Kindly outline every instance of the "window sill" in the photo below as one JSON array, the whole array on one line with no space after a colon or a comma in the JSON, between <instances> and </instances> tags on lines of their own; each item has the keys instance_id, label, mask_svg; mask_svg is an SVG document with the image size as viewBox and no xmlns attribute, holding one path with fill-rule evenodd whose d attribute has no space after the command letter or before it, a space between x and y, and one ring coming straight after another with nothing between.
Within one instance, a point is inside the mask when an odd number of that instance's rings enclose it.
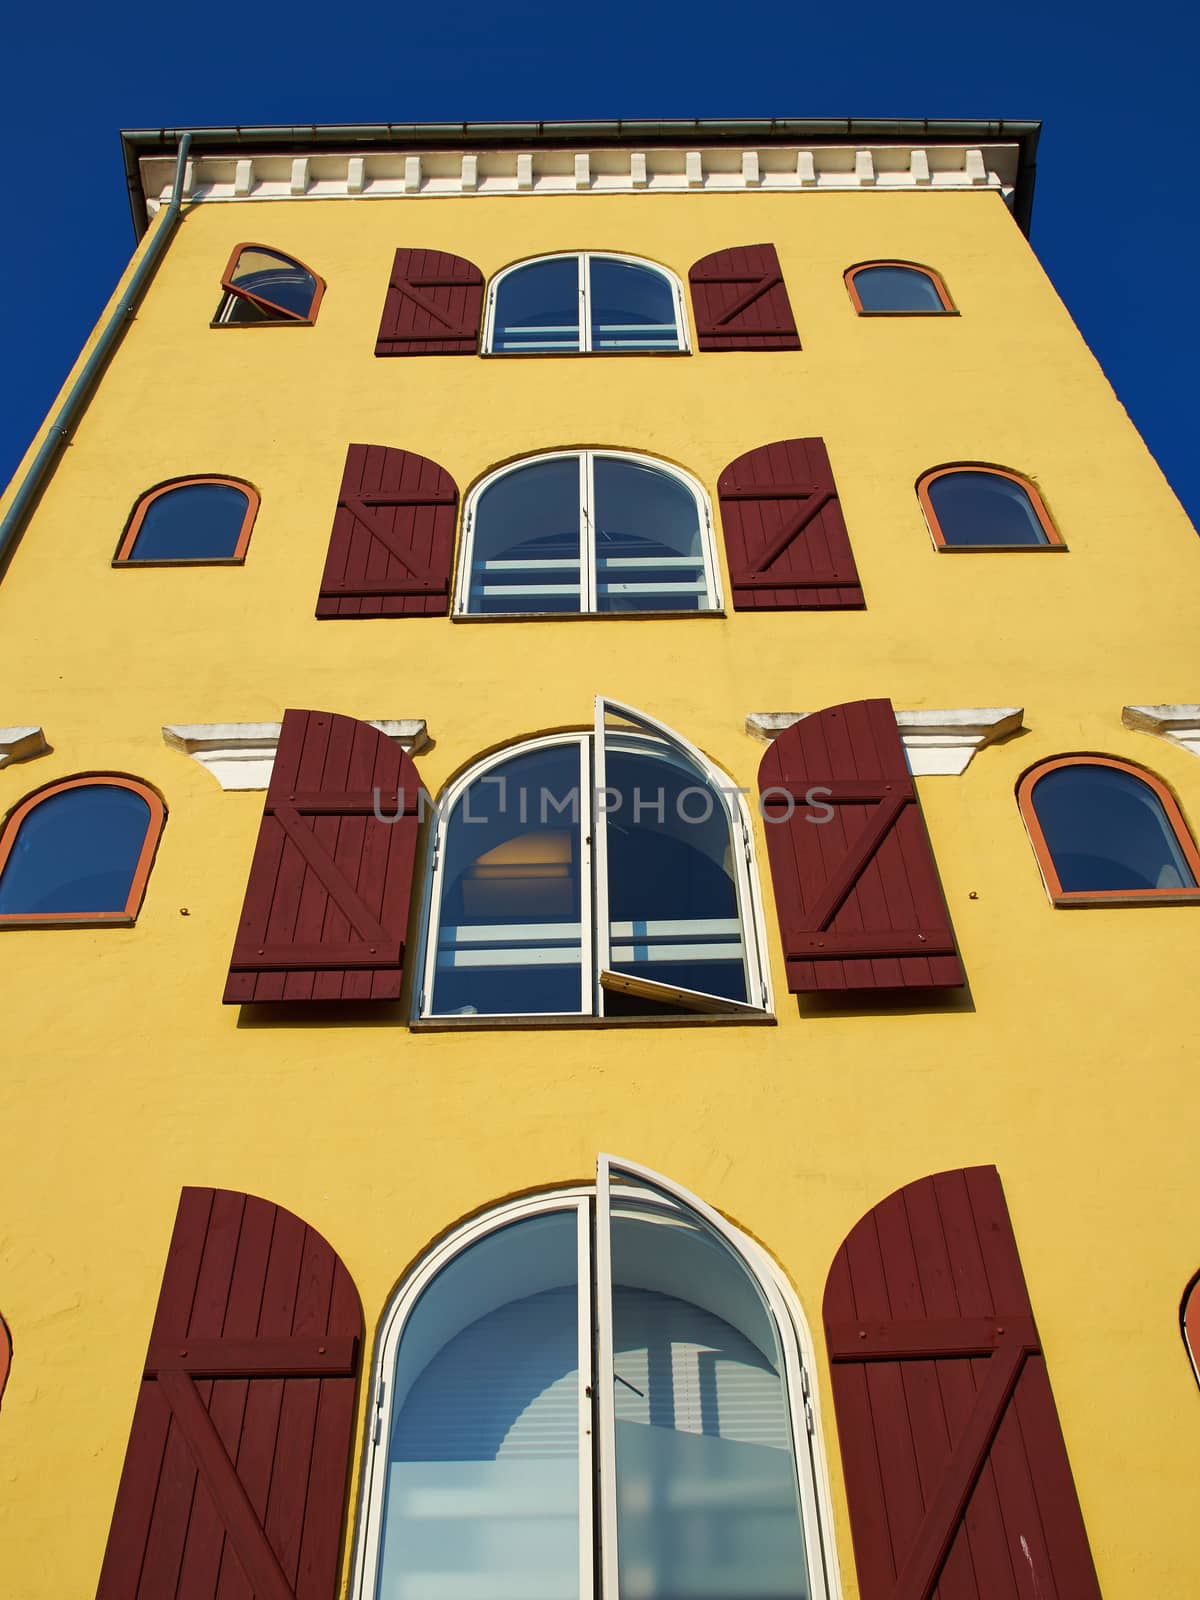
<instances>
[{"instance_id":1,"label":"window sill","mask_svg":"<svg viewBox=\"0 0 1200 1600\"><path fill-rule=\"evenodd\" d=\"M1200 888L1177 888L1156 890L1117 890L1064 893L1049 896L1054 909L1076 909L1094 907L1116 907L1134 905L1171 905L1200 904Z\"/></svg>"},{"instance_id":2,"label":"window sill","mask_svg":"<svg viewBox=\"0 0 1200 1600\"><path fill-rule=\"evenodd\" d=\"M549 622L553 623L591 621L694 620L698 618L725 618L728 612L722 609L699 611L646 611L580 612L478 613L454 612L450 621L457 623Z\"/></svg>"},{"instance_id":3,"label":"window sill","mask_svg":"<svg viewBox=\"0 0 1200 1600\"><path fill-rule=\"evenodd\" d=\"M240 330L286 327L315 327L315 321L311 319L289 318L273 318L252 322L229 322L211 321L209 325L210 329L235 331Z\"/></svg>"},{"instance_id":4,"label":"window sill","mask_svg":"<svg viewBox=\"0 0 1200 1600\"><path fill-rule=\"evenodd\" d=\"M719 1026L777 1026L777 1018L772 1012L758 1014L741 1013L734 1015L699 1013L675 1016L634 1016L606 1017L554 1014L510 1016L481 1015L422 1017L412 1019L409 1026L413 1032L431 1032L486 1029L515 1030L542 1030L572 1028L596 1029Z\"/></svg>"},{"instance_id":5,"label":"window sill","mask_svg":"<svg viewBox=\"0 0 1200 1600\"><path fill-rule=\"evenodd\" d=\"M661 349L657 350L615 350L585 351L575 350L549 351L527 350L497 351L489 350L478 352L485 359L544 359L548 360L585 358L632 357L648 357L652 358L686 356L692 353L689 349Z\"/></svg>"},{"instance_id":6,"label":"window sill","mask_svg":"<svg viewBox=\"0 0 1200 1600\"><path fill-rule=\"evenodd\" d=\"M113 558L110 564L113 569L138 568L241 567L245 565L245 554L230 557L216 558L190 558L141 560L132 558Z\"/></svg>"},{"instance_id":7,"label":"window sill","mask_svg":"<svg viewBox=\"0 0 1200 1600\"><path fill-rule=\"evenodd\" d=\"M127 913L104 913L0 914L0 931L10 929L92 927L134 927L136 919L134 915Z\"/></svg>"},{"instance_id":8,"label":"window sill","mask_svg":"<svg viewBox=\"0 0 1200 1600\"><path fill-rule=\"evenodd\" d=\"M957 318L962 314L955 308L941 308L936 310L872 310L858 310L856 314L859 318L894 317L906 318L911 317L946 317Z\"/></svg>"},{"instance_id":9,"label":"window sill","mask_svg":"<svg viewBox=\"0 0 1200 1600\"><path fill-rule=\"evenodd\" d=\"M934 542L935 554L977 554L1000 553L1008 554L1055 553L1068 553L1069 547L1059 542L1035 545L994 546L986 545L949 545Z\"/></svg>"}]
</instances>

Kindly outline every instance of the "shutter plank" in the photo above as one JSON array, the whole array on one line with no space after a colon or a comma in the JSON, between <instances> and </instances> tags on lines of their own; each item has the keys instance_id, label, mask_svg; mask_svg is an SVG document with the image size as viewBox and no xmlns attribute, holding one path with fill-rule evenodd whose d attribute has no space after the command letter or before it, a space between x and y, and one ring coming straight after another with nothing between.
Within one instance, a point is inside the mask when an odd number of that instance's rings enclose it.
<instances>
[{"instance_id":1,"label":"shutter plank","mask_svg":"<svg viewBox=\"0 0 1200 1600\"><path fill-rule=\"evenodd\" d=\"M994 1168L976 1168L923 1178L886 1198L851 1229L828 1276L824 1309L860 1589L867 1600L1043 1600L1098 1600L1098 1588L999 1178ZM984 1343L985 1323L995 1324L990 1356L971 1355Z\"/></svg>"},{"instance_id":2,"label":"shutter plank","mask_svg":"<svg viewBox=\"0 0 1200 1600\"><path fill-rule=\"evenodd\" d=\"M865 603L827 449L820 438L799 438L778 441L743 453L726 467L718 479L719 502L735 610L862 609Z\"/></svg>"},{"instance_id":3,"label":"shutter plank","mask_svg":"<svg viewBox=\"0 0 1200 1600\"><path fill-rule=\"evenodd\" d=\"M723 249L704 257L693 265L688 274L700 351L777 349L798 350L800 345L775 246L771 243Z\"/></svg>"},{"instance_id":4,"label":"shutter plank","mask_svg":"<svg viewBox=\"0 0 1200 1600\"><path fill-rule=\"evenodd\" d=\"M476 265L463 258L436 250L400 248L394 255L375 352L377 357L440 354L467 355L477 353L485 283Z\"/></svg>"}]
</instances>

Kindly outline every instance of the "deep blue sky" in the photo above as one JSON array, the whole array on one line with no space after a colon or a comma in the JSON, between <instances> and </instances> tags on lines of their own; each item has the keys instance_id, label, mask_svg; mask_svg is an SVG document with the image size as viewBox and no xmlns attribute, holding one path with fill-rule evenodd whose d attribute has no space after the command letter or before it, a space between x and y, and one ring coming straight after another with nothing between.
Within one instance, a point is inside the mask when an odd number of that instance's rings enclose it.
<instances>
[{"instance_id":1,"label":"deep blue sky","mask_svg":"<svg viewBox=\"0 0 1200 1600\"><path fill-rule=\"evenodd\" d=\"M956 4L718 5L709 0L610 0L610 4L440 4L293 4L268 10L166 4L139 12L68 1L15 8L5 26L1 148L11 232L0 258L5 316L0 404L0 483L6 482L128 259L133 241L118 146L119 128L272 123L721 116L1030 118L1044 122L1031 238L1051 277L1192 518L1200 518L1200 455L1195 446L1195 375L1200 366L1197 281L1200 227L1194 170L1196 66L1200 27L1195 7L1150 0L1136 7L1020 0L1001 7Z\"/></svg>"}]
</instances>

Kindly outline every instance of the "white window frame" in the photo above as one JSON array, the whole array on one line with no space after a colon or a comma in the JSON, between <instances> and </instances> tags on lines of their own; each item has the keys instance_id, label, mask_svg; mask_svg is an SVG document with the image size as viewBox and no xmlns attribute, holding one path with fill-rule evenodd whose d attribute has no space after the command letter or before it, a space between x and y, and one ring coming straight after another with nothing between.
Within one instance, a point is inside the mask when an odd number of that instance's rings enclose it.
<instances>
[{"instance_id":1,"label":"white window frame","mask_svg":"<svg viewBox=\"0 0 1200 1600\"><path fill-rule=\"evenodd\" d=\"M584 447L535 453L512 461L486 475L471 488L465 502L454 605L455 618L493 620L508 617L530 617L556 619L572 615L597 615L637 619L664 615L672 617L721 615L723 608L719 566L715 557L713 517L707 494L697 479L680 467L643 453L613 449ZM580 520L579 611L565 613L532 611L486 612L469 610L478 504L485 491L503 477L530 466L573 458L579 462L579 514ZM610 459L650 468L676 481L688 491L695 502L700 531L702 569L708 606L692 611L598 610L599 575L595 521L592 510L595 503L595 459ZM659 568L674 560L693 566L689 557L646 559ZM564 558L561 564L568 568L574 564Z\"/></svg>"},{"instance_id":2,"label":"white window frame","mask_svg":"<svg viewBox=\"0 0 1200 1600\"><path fill-rule=\"evenodd\" d=\"M385 1308L376 1337L352 1563L351 1600L375 1600L392 1415L390 1385L404 1328L423 1293L445 1267L474 1243L517 1221L554 1212L575 1212L577 1223L579 1438L579 1600L618 1600L617 1569L611 1290L605 1299L604 1284L611 1284L611 1197L623 1175L652 1187L708 1225L744 1266L764 1297L778 1343L812 1600L840 1600L842 1588L835 1541L831 1490L817 1388L815 1347L803 1310L786 1277L766 1250L699 1198L642 1164L600 1153L594 1182L527 1196L488 1210L445 1235L405 1277ZM599 1290L594 1309L591 1300L593 1273ZM645 1190L628 1188L629 1195L645 1198Z\"/></svg>"},{"instance_id":3,"label":"white window frame","mask_svg":"<svg viewBox=\"0 0 1200 1600\"><path fill-rule=\"evenodd\" d=\"M605 741L607 716L631 724L631 737L646 736L684 756L714 792L730 831L736 897L748 1001L710 1000L698 991L663 991L661 998L668 1003L681 1001L699 1015L766 1019L774 1015L763 905L755 865L754 841L745 796L697 747L655 718L598 694L595 699L593 730L547 736L505 746L468 768L439 796L431 836L431 853L421 923L424 952L420 985L414 985L413 1021L446 1027L518 1020L536 1023L613 1021L606 1016L604 975L609 963L611 924L608 916L606 819L596 797L605 789ZM581 999L578 1013L476 1013L464 1018L429 1010L433 997L441 930L441 904L445 881L446 836L449 823L466 792L496 767L523 753L575 744L580 751L580 801L576 823L580 833L581 909ZM616 1019L636 1025L641 1017Z\"/></svg>"},{"instance_id":4,"label":"white window frame","mask_svg":"<svg viewBox=\"0 0 1200 1600\"><path fill-rule=\"evenodd\" d=\"M674 272L658 263L637 256L607 251L553 252L524 259L505 268L494 276L489 285L484 319L483 354L503 357L592 354L609 356L691 354L690 333L682 282ZM579 344L575 350L539 350L535 348L497 351L493 348L498 290L504 279L530 266L546 261L572 259L578 262ZM592 259L604 259L648 269L664 278L672 290L676 317L676 344L674 349L657 346L652 349L611 349L596 351L592 350L590 263Z\"/></svg>"}]
</instances>

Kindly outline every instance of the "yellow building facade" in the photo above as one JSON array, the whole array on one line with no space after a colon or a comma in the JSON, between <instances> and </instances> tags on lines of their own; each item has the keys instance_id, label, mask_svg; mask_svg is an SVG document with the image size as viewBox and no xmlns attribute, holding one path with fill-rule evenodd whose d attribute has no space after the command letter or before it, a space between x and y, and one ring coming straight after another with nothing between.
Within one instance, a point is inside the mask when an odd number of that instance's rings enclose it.
<instances>
[{"instance_id":1,"label":"yellow building facade","mask_svg":"<svg viewBox=\"0 0 1200 1600\"><path fill-rule=\"evenodd\" d=\"M167 818L132 926L2 926L6 1069L0 1079L0 1306L13 1350L0 1410L0 1548L8 1592L28 1600L96 1592L181 1187L224 1189L282 1206L330 1242L357 1287L366 1321L335 1593L365 1597L371 1434L388 1307L453 1230L523 1198L592 1186L602 1151L660 1175L752 1244L795 1318L812 1393L809 1575L752 1593L874 1597L864 1564L822 1296L843 1240L887 1196L930 1175L995 1166L1003 1187L1101 1592L1111 1600L1194 1595L1200 1564L1190 1526L1200 1448L1200 1399L1179 1331L1180 1296L1199 1265L1192 984L1200 911L1188 896L1052 904L1016 796L1024 774L1061 756L1104 757L1154 775L1193 833L1200 827L1195 610L1200 554L1193 530L1048 281L1012 213L1028 202L1030 132L973 131L832 136L664 129L655 140L608 132L296 138L196 136L177 221L169 208L175 143L126 140L151 218L125 283L159 235L170 236L136 311L15 538L0 589L0 723L11 726L0 813L64 779L120 773L162 797ZM425 726L404 740L432 797L505 746L591 727L598 694L683 737L746 801L751 848L741 914L757 926L768 999L752 1015L679 1012L563 1023L420 1015L433 825L420 834L401 1000L222 1004L278 728L288 707ZM703 614L314 616L349 445L411 451L443 467L465 503L491 471L538 452L626 452L679 469L699 485L718 591ZM825 994L792 991L755 775L785 717L887 697L896 710L966 984ZM437 251L474 263L485 281L530 258L592 251L665 267L677 284L687 349L672 353L375 356L389 273L397 249ZM729 464L771 441L824 439L865 600L861 608L737 609L720 481ZM243 563L156 566L112 560L141 495L192 474L241 480L261 498ZM931 535L915 485L932 469L984 463L1032 483L1064 548L941 549ZM802 348L703 348L688 271L715 253L770 241ZM212 326L230 256L249 240L304 263L326 286L312 325ZM860 315L844 275L862 263L912 263L939 273L956 315ZM959 1541L977 1540L976 1590L947 1575L941 1595L1083 1595L1030 1558L1027 1526L1006 1528L1012 1571L1001 1581L969 1513ZM380 1581L379 1600L456 1600L462 1590ZM143 1596L212 1593L182 1555L178 1585L110 1590ZM688 1597L629 1571L622 1596ZM939 1489L932 1468L915 1489L926 1514ZM595 1591L616 1600L601 1549ZM912 1535L894 1526L893 1568Z\"/></svg>"}]
</instances>

